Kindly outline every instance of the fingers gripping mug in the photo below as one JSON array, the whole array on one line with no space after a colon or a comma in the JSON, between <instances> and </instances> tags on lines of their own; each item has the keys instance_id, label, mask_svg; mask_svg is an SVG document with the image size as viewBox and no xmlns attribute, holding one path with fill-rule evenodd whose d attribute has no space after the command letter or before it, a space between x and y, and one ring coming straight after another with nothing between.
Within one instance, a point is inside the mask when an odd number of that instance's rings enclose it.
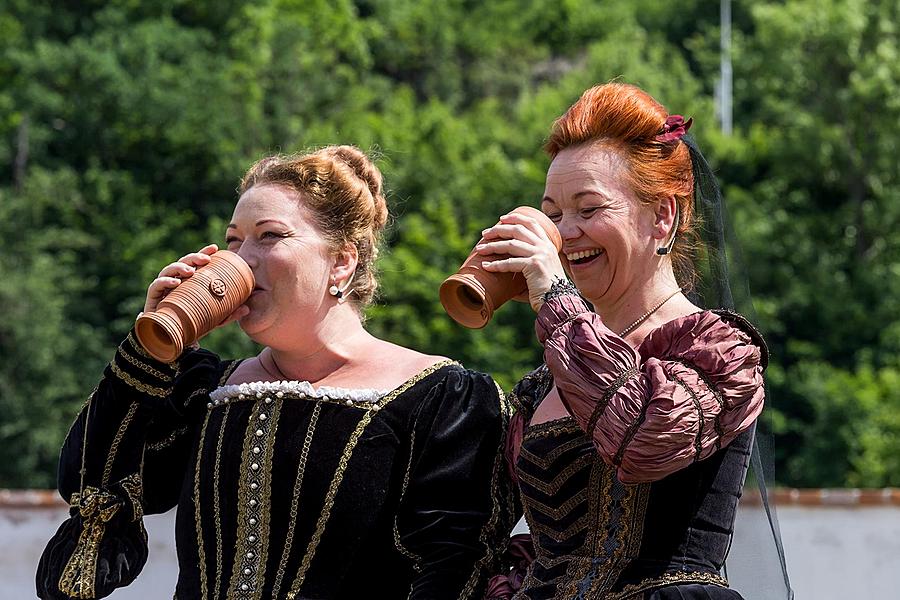
<instances>
[{"instance_id":1,"label":"fingers gripping mug","mask_svg":"<svg viewBox=\"0 0 900 600\"><path fill-rule=\"evenodd\" d=\"M135 332L139 341L146 351L159 361L169 363L177 359L184 349L217 326L248 299L255 285L255 280L251 269L241 257L227 250L221 250L211 255L210 263L199 268L165 297L153 312L143 313L136 321Z\"/></svg>"},{"instance_id":2,"label":"fingers gripping mug","mask_svg":"<svg viewBox=\"0 0 900 600\"><path fill-rule=\"evenodd\" d=\"M482 262L506 258L500 255L484 256L473 250L458 271L443 282L440 288L440 300L446 311L455 321L468 328L483 328L490 320L497 309L511 299L523 296L527 297L527 286L525 278L521 273L502 273L485 271L481 266ZM560 234L554 223L538 209L522 205L510 212L528 216L536 219L559 251L562 246Z\"/></svg>"}]
</instances>

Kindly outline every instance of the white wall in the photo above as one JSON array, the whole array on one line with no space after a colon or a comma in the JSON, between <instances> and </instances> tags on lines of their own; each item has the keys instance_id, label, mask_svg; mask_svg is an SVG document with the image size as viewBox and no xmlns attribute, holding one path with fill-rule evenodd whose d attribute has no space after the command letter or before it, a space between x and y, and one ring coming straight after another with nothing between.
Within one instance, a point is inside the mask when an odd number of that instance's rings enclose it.
<instances>
[{"instance_id":1,"label":"white wall","mask_svg":"<svg viewBox=\"0 0 900 600\"><path fill-rule=\"evenodd\" d=\"M797 600L831 600L900 598L900 507L824 507L782 506L777 510L791 579ZM37 562L46 542L67 514L63 508L0 508L0 599L34 599L34 575ZM150 552L147 566L134 585L114 592L110 597L116 600L170 598L174 590L177 566L174 551L174 512L147 517L145 522L150 540ZM768 600L751 572L729 573L734 588L757 591L746 600ZM755 535L764 535L763 521L751 516L737 525L738 535L748 539ZM749 564L766 564L768 556L750 557Z\"/></svg>"},{"instance_id":2,"label":"white wall","mask_svg":"<svg viewBox=\"0 0 900 600\"><path fill-rule=\"evenodd\" d=\"M35 574L38 561L46 543L69 513L65 508L0 508L0 599L6 600L35 599ZM152 515L144 518L149 540L149 554L147 563L138 579L130 586L116 591L108 597L117 600L141 600L173 598L177 574L177 563L174 547L174 532L175 512L171 511L163 515Z\"/></svg>"}]
</instances>

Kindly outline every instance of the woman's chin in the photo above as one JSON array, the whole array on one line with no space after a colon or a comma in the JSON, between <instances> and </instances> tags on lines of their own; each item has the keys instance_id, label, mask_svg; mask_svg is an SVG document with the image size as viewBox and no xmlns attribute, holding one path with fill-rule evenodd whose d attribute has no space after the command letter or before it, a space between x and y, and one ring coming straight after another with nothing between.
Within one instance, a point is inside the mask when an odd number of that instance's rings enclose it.
<instances>
[{"instance_id":1,"label":"woman's chin","mask_svg":"<svg viewBox=\"0 0 900 600\"><path fill-rule=\"evenodd\" d=\"M259 314L251 310L251 312L238 320L238 325L246 335L252 339L264 329L264 327L259 318Z\"/></svg>"},{"instance_id":2,"label":"woman's chin","mask_svg":"<svg viewBox=\"0 0 900 600\"><path fill-rule=\"evenodd\" d=\"M591 278L588 273L572 273L572 280L582 296L593 303L598 299L602 299L608 291L610 287L610 283L602 278L595 272Z\"/></svg>"}]
</instances>

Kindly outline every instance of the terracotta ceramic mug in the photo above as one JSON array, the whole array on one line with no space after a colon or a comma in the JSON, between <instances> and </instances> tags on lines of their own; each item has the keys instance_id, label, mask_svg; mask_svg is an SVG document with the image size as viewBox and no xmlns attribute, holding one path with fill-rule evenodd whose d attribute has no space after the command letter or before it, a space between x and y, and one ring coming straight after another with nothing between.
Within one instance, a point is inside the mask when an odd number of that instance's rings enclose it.
<instances>
[{"instance_id":1,"label":"terracotta ceramic mug","mask_svg":"<svg viewBox=\"0 0 900 600\"><path fill-rule=\"evenodd\" d=\"M177 359L185 348L213 329L247 300L255 286L255 280L251 269L241 257L227 250L220 250L213 254L208 264L197 269L192 276L181 283L159 303L155 311L143 314L137 319L135 330L138 339L147 352L159 361L169 363Z\"/></svg>"},{"instance_id":2,"label":"terracotta ceramic mug","mask_svg":"<svg viewBox=\"0 0 900 600\"><path fill-rule=\"evenodd\" d=\"M440 300L446 311L455 321L468 328L482 328L488 323L497 309L511 299L527 299L527 286L525 278L521 273L501 273L485 271L481 266L481 262L507 258L500 255L482 255L473 251L456 273L445 280L440 287ZM539 210L528 206L522 206L510 211L534 218L538 221L559 251L562 246L561 237L554 223Z\"/></svg>"}]
</instances>

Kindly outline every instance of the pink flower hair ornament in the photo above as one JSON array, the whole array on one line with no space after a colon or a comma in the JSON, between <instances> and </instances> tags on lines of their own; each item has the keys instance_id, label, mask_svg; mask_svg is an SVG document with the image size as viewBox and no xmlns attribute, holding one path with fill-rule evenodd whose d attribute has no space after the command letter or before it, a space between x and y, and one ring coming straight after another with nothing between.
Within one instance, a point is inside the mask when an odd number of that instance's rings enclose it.
<instances>
[{"instance_id":1,"label":"pink flower hair ornament","mask_svg":"<svg viewBox=\"0 0 900 600\"><path fill-rule=\"evenodd\" d=\"M690 118L685 121L683 115L669 115L666 120L661 133L655 136L655 140L663 143L667 143L679 140L685 135L692 125L694 119Z\"/></svg>"}]
</instances>

